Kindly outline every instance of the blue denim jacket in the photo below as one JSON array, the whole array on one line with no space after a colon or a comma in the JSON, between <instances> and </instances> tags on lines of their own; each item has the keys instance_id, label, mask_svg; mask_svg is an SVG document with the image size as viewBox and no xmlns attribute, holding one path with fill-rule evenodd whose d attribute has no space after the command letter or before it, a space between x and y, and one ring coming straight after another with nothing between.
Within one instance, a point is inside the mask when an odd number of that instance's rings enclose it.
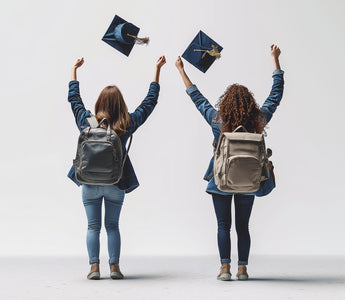
<instances>
[{"instance_id":1,"label":"blue denim jacket","mask_svg":"<svg viewBox=\"0 0 345 300\"><path fill-rule=\"evenodd\" d=\"M125 134L121 135L120 139L123 146L123 151L125 151L127 140L146 120L156 106L160 87L157 82L151 82L148 93L146 97L134 112L129 114L130 118L130 124ZM69 87L68 100L71 104L71 106L79 132L90 124L87 119L91 114L90 110L86 110L80 96L79 87L79 81L69 81ZM139 186L139 183L129 157L128 155L124 166L122 178L117 185L118 187L128 193L132 191ZM72 166L67 176L79 186L82 185L76 179L74 166Z\"/></svg>"},{"instance_id":2,"label":"blue denim jacket","mask_svg":"<svg viewBox=\"0 0 345 300\"><path fill-rule=\"evenodd\" d=\"M195 85L190 85L186 90L187 93L191 98L195 105L207 122L211 127L216 144L220 135L220 130L216 119L218 115L218 112L201 93ZM283 77L284 71L280 70L275 70L273 73L273 85L270 93L268 97L265 101L261 109L266 119L267 123L270 121L278 105L279 105L283 95L284 83L284 79ZM219 194L226 195L232 194L220 191L215 184L213 170L214 157L212 157L206 172L203 179L209 182L207 187L206 192ZM259 193L252 193L262 197L265 193L263 191L259 191ZM273 180L267 182L270 187L272 191Z\"/></svg>"}]
</instances>

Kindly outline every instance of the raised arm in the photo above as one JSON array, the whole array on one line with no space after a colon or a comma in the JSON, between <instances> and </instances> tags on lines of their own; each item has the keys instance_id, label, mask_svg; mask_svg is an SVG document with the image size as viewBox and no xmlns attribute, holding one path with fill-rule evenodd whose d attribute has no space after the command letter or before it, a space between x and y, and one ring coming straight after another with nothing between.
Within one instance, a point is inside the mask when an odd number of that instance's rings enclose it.
<instances>
[{"instance_id":1,"label":"raised arm","mask_svg":"<svg viewBox=\"0 0 345 300\"><path fill-rule=\"evenodd\" d=\"M187 75L184 69L183 63L180 57L180 55L176 60L175 64L178 70L185 85L187 94L189 95L196 106L197 108L205 119L211 126L212 124L212 120L217 113L217 112L209 102L201 93L196 86L191 81Z\"/></svg>"},{"instance_id":2,"label":"raised arm","mask_svg":"<svg viewBox=\"0 0 345 300\"><path fill-rule=\"evenodd\" d=\"M153 82L151 82L149 90L146 97L133 113L130 114L131 124L129 129L130 133L134 133L137 129L139 127L143 124L156 106L160 88L159 82L160 72L161 67L166 63L165 57L161 56L158 60L156 64L154 77Z\"/></svg>"},{"instance_id":3,"label":"raised arm","mask_svg":"<svg viewBox=\"0 0 345 300\"><path fill-rule=\"evenodd\" d=\"M80 96L79 86L79 82L77 80L77 69L81 66L82 66L84 62L83 58L79 59L78 58L72 68L71 80L69 83L69 87L68 100L71 104L71 106L75 119L77 125L79 130L81 131L83 126L84 127L89 125L86 119L86 118L90 117L90 111L85 109L84 105Z\"/></svg>"},{"instance_id":4,"label":"raised arm","mask_svg":"<svg viewBox=\"0 0 345 300\"><path fill-rule=\"evenodd\" d=\"M76 81L77 79L77 69L82 66L84 62L84 58L82 57L81 59L77 59L72 68L71 77L71 81Z\"/></svg>"},{"instance_id":5,"label":"raised arm","mask_svg":"<svg viewBox=\"0 0 345 300\"><path fill-rule=\"evenodd\" d=\"M191 80L189 78L186 73L184 69L184 66L180 56L178 56L177 61L176 59L175 65L177 68L185 85L186 88L190 87L192 84Z\"/></svg>"},{"instance_id":6,"label":"raised arm","mask_svg":"<svg viewBox=\"0 0 345 300\"><path fill-rule=\"evenodd\" d=\"M284 85L284 76L283 78L284 71L280 70L279 56L281 52L277 45L271 45L270 49L273 61L274 66L273 77L273 83L271 91L268 97L265 101L261 108L262 111L266 119L267 123L270 121L274 113L279 105L283 95Z\"/></svg>"}]
</instances>

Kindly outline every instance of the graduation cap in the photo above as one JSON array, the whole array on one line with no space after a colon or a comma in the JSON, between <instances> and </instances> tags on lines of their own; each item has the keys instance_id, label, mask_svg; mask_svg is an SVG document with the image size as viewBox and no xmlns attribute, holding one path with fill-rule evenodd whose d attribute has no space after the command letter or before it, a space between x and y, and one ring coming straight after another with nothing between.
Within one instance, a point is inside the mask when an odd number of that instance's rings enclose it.
<instances>
[{"instance_id":1,"label":"graduation cap","mask_svg":"<svg viewBox=\"0 0 345 300\"><path fill-rule=\"evenodd\" d=\"M223 48L203 32L200 30L199 32L185 51L181 56L201 71L205 73L216 59L220 58L220 53Z\"/></svg>"},{"instance_id":2,"label":"graduation cap","mask_svg":"<svg viewBox=\"0 0 345 300\"><path fill-rule=\"evenodd\" d=\"M135 43L140 44L148 44L150 38L141 38L137 37L140 28L126 21L119 16L115 15L115 16L107 31L103 37L102 40L122 53L128 57Z\"/></svg>"}]
</instances>

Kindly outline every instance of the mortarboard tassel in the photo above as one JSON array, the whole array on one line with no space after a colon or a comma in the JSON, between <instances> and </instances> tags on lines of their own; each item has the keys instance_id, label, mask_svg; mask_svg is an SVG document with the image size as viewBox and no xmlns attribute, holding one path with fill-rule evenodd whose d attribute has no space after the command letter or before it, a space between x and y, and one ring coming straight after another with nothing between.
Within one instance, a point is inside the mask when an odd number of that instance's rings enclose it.
<instances>
[{"instance_id":1,"label":"mortarboard tassel","mask_svg":"<svg viewBox=\"0 0 345 300\"><path fill-rule=\"evenodd\" d=\"M194 49L194 51L200 51L205 52L202 57L203 58L205 57L206 53L212 56L215 56L217 60L218 59L222 56L221 55L220 53L217 49L217 46L213 45L211 45L212 49L213 50L206 50L198 49Z\"/></svg>"},{"instance_id":2,"label":"mortarboard tassel","mask_svg":"<svg viewBox=\"0 0 345 300\"><path fill-rule=\"evenodd\" d=\"M135 42L138 44L148 44L149 42L149 37L141 38L138 37L127 33L127 35L135 39Z\"/></svg>"}]
</instances>

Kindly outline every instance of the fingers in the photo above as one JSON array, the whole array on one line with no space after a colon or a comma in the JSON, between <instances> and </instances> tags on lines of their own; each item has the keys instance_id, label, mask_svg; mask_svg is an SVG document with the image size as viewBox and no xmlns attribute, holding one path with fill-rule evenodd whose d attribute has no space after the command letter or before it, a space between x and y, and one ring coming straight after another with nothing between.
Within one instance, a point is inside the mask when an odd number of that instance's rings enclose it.
<instances>
[{"instance_id":1,"label":"fingers","mask_svg":"<svg viewBox=\"0 0 345 300\"><path fill-rule=\"evenodd\" d=\"M279 55L281 52L280 47L279 49L278 45L272 44L270 47L271 54L274 55L279 56Z\"/></svg>"},{"instance_id":2,"label":"fingers","mask_svg":"<svg viewBox=\"0 0 345 300\"><path fill-rule=\"evenodd\" d=\"M163 55L164 56L160 56L156 64L157 68L161 68L166 62L165 56Z\"/></svg>"},{"instance_id":3,"label":"fingers","mask_svg":"<svg viewBox=\"0 0 345 300\"><path fill-rule=\"evenodd\" d=\"M84 58L83 57L81 58L79 60L79 58L76 60L75 65L79 66L78 67L82 65L84 62Z\"/></svg>"},{"instance_id":4,"label":"fingers","mask_svg":"<svg viewBox=\"0 0 345 300\"><path fill-rule=\"evenodd\" d=\"M279 45L272 44L270 47L271 51L280 50L278 46Z\"/></svg>"},{"instance_id":5,"label":"fingers","mask_svg":"<svg viewBox=\"0 0 345 300\"><path fill-rule=\"evenodd\" d=\"M164 55L162 56L158 59L158 64L161 64L162 65L166 63L166 60Z\"/></svg>"}]
</instances>

